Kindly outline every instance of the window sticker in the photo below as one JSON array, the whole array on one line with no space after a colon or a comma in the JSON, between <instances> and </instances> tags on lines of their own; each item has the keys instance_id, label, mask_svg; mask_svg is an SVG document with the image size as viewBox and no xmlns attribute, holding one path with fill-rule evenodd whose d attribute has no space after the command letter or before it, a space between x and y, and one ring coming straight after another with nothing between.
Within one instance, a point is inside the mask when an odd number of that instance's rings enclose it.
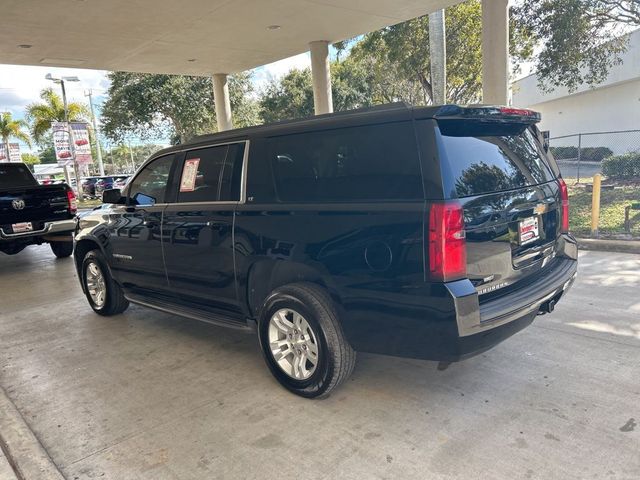
<instances>
[{"instance_id":1,"label":"window sticker","mask_svg":"<svg viewBox=\"0 0 640 480\"><path fill-rule=\"evenodd\" d=\"M194 192L200 158L186 160L184 165L183 170L180 187L180 192Z\"/></svg>"}]
</instances>

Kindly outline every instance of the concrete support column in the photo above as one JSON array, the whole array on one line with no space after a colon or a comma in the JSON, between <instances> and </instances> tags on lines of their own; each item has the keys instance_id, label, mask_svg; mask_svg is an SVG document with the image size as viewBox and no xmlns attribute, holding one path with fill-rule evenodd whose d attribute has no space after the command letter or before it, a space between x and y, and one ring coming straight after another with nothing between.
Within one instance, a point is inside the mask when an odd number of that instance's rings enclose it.
<instances>
[{"instance_id":1,"label":"concrete support column","mask_svg":"<svg viewBox=\"0 0 640 480\"><path fill-rule=\"evenodd\" d=\"M331 85L329 54L329 42L325 41L313 41L310 44L312 79L313 83L314 105L316 115L333 112L333 105Z\"/></svg>"},{"instance_id":2,"label":"concrete support column","mask_svg":"<svg viewBox=\"0 0 640 480\"><path fill-rule=\"evenodd\" d=\"M445 10L440 10L429 14L429 29L430 63L432 94L432 104L442 105L446 103L446 71Z\"/></svg>"},{"instance_id":3,"label":"concrete support column","mask_svg":"<svg viewBox=\"0 0 640 480\"><path fill-rule=\"evenodd\" d=\"M482 0L482 53L483 63L482 68L483 104L499 104L504 105L508 104L509 84L509 33L508 0Z\"/></svg>"},{"instance_id":4,"label":"concrete support column","mask_svg":"<svg viewBox=\"0 0 640 480\"><path fill-rule=\"evenodd\" d=\"M218 131L223 131L233 129L233 124L227 80L227 74L214 74L212 77L215 108Z\"/></svg>"}]
</instances>

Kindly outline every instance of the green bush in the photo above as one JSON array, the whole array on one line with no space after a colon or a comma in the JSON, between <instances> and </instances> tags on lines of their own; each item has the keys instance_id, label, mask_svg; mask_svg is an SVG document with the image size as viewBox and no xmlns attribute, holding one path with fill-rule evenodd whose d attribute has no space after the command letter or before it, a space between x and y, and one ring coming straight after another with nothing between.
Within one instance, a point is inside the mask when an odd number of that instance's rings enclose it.
<instances>
[{"instance_id":1,"label":"green bush","mask_svg":"<svg viewBox=\"0 0 640 480\"><path fill-rule=\"evenodd\" d=\"M613 154L612 150L607 147L600 146L598 147L585 147L581 148L581 160L591 162L599 162ZM576 160L578 156L578 148L574 146L567 146L561 147L550 147L551 152L555 158L560 160L567 159Z\"/></svg>"},{"instance_id":2,"label":"green bush","mask_svg":"<svg viewBox=\"0 0 640 480\"><path fill-rule=\"evenodd\" d=\"M612 156L605 159L602 164L602 168L603 174L609 178L616 179L623 179L640 178L640 152L633 152L620 155Z\"/></svg>"}]
</instances>

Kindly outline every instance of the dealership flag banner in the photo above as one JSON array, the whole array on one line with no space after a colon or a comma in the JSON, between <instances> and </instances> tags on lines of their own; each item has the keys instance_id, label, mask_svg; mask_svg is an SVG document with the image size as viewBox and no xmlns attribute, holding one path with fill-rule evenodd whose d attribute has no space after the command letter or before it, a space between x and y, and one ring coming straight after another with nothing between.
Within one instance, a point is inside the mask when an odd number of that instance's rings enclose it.
<instances>
[{"instance_id":1,"label":"dealership flag banner","mask_svg":"<svg viewBox=\"0 0 640 480\"><path fill-rule=\"evenodd\" d=\"M69 140L69 134L66 122L52 122L52 126L54 146L57 161L59 165L64 166L72 165L72 157L71 146Z\"/></svg>"},{"instance_id":2,"label":"dealership flag banner","mask_svg":"<svg viewBox=\"0 0 640 480\"><path fill-rule=\"evenodd\" d=\"M94 161L92 159L91 148L87 123L75 122L70 123L73 139L76 159L79 165L85 165L90 164Z\"/></svg>"},{"instance_id":3,"label":"dealership flag banner","mask_svg":"<svg viewBox=\"0 0 640 480\"><path fill-rule=\"evenodd\" d=\"M20 151L20 145L17 143L9 143L9 155L7 155L5 143L0 143L0 162L22 162Z\"/></svg>"}]
</instances>

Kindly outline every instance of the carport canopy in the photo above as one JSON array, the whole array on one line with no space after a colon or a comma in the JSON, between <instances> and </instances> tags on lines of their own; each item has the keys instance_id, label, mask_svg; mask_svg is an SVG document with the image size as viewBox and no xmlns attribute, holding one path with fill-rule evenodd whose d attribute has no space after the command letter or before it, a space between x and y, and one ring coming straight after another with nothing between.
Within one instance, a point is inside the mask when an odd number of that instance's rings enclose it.
<instances>
[{"instance_id":1,"label":"carport canopy","mask_svg":"<svg viewBox=\"0 0 640 480\"><path fill-rule=\"evenodd\" d=\"M185 0L181 1L147 0L5 0L1 8L3 20L0 30L0 63L172 74L213 75L216 106L221 130L231 127L231 115L228 110L226 74L247 70L310 50L317 113L331 112L331 87L328 64L328 47L330 43L350 38L454 5L462 0ZM496 11L506 14L507 0L483 0L491 9L491 21ZM483 28L487 33L500 30L501 18L496 18L492 28Z\"/></svg>"}]
</instances>

